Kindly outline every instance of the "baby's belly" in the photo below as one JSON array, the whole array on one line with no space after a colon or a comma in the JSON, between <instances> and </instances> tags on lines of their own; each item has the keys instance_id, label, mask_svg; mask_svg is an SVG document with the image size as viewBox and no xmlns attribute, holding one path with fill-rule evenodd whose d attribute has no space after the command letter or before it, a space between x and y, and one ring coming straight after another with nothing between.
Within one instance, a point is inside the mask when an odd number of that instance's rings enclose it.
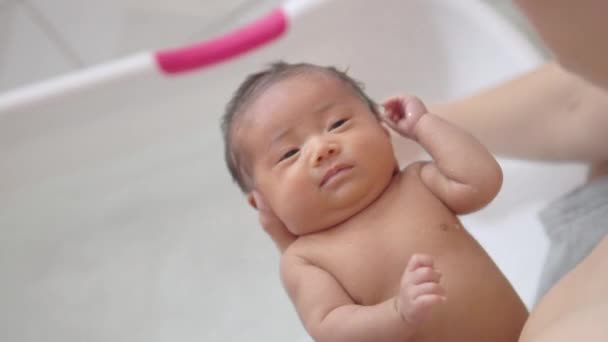
<instances>
[{"instance_id":1,"label":"baby's belly","mask_svg":"<svg viewBox=\"0 0 608 342\"><path fill-rule=\"evenodd\" d=\"M424 323L416 337L415 341L486 342L516 342L527 317L526 308L508 281L482 248L460 224L459 220L420 182L415 173L405 173L396 191L388 192L371 207L351 221L305 241L307 254L315 264L320 265L337 279L355 302L361 305L374 305L398 295L400 280L411 255L419 253L431 255L443 276L441 282L446 290L447 300L434 308L430 319Z\"/></svg>"},{"instance_id":2,"label":"baby's belly","mask_svg":"<svg viewBox=\"0 0 608 342\"><path fill-rule=\"evenodd\" d=\"M383 238L377 235L364 238L360 241L353 239L348 243L334 249L332 255L328 254L323 263L336 277L357 303L363 305L373 305L398 295L400 280L410 257L417 253L428 254L434 258L436 266L443 274L441 282L446 289L447 301L436 307L429 321L424 324L416 338L417 341L473 341L512 342L517 341L527 315L524 305L504 276L478 243L466 232L454 217L446 217L435 224L421 228L409 227L412 231L390 232L381 235L391 238Z\"/></svg>"},{"instance_id":3,"label":"baby's belly","mask_svg":"<svg viewBox=\"0 0 608 342\"><path fill-rule=\"evenodd\" d=\"M509 282L489 257L476 242L471 242L468 247L463 245L460 250L453 250L451 254L444 254L436 261L443 275L441 282L446 290L447 300L436 307L431 318L421 330L417 341L471 341L514 342L518 339L528 315L527 309Z\"/></svg>"}]
</instances>

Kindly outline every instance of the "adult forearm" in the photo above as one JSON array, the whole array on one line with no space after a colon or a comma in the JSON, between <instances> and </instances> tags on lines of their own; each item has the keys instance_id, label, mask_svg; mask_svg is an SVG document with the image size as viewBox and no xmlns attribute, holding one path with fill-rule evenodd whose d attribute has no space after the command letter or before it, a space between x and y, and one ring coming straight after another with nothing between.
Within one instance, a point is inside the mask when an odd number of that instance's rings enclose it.
<instances>
[{"instance_id":1,"label":"adult forearm","mask_svg":"<svg viewBox=\"0 0 608 342\"><path fill-rule=\"evenodd\" d=\"M604 0L515 0L515 2L526 16L537 32L559 61L565 68L608 90L608 64L605 59L608 54L608 42L605 35L608 28L606 20L606 13L608 13L608 2Z\"/></svg>"},{"instance_id":2,"label":"adult forearm","mask_svg":"<svg viewBox=\"0 0 608 342\"><path fill-rule=\"evenodd\" d=\"M550 160L600 160L608 158L608 133L608 94L562 69L554 63L549 63L537 69L507 82L465 98L433 106L430 111L437 114L470 132L494 153L509 157Z\"/></svg>"}]
</instances>

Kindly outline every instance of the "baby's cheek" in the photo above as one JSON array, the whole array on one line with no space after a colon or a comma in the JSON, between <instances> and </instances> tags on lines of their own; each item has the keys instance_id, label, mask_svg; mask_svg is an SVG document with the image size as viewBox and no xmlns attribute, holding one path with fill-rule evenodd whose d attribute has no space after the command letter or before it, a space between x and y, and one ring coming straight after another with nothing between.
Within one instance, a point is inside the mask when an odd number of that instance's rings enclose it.
<instances>
[{"instance_id":1,"label":"baby's cheek","mask_svg":"<svg viewBox=\"0 0 608 342\"><path fill-rule=\"evenodd\" d=\"M277 205L280 209L281 213L276 213L283 221L291 232L298 235L313 231L318 224L319 218L319 214L322 210L322 200L316 196L316 192L311 190L308 184L304 183L297 183L293 182L290 187L284 187L281 191L282 195L278 199Z\"/></svg>"},{"instance_id":2,"label":"baby's cheek","mask_svg":"<svg viewBox=\"0 0 608 342\"><path fill-rule=\"evenodd\" d=\"M271 196L278 215L286 216L285 219L294 215L292 214L297 211L298 205L301 201L301 196L298 195L301 191L298 186L297 182L293 178L286 175L282 175L276 177Z\"/></svg>"},{"instance_id":3,"label":"baby's cheek","mask_svg":"<svg viewBox=\"0 0 608 342\"><path fill-rule=\"evenodd\" d=\"M384 131L380 129L376 130L378 131L369 132L366 134L362 134L355 139L356 148L362 153L369 155L375 155L379 154L383 155L388 154L393 154L393 150L392 143L390 135L384 133Z\"/></svg>"}]
</instances>

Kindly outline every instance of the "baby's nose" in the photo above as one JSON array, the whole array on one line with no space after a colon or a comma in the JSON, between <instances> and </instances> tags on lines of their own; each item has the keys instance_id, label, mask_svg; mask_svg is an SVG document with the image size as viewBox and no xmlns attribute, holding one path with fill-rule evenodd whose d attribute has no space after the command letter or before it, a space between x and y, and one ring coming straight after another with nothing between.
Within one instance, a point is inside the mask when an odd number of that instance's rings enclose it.
<instances>
[{"instance_id":1,"label":"baby's nose","mask_svg":"<svg viewBox=\"0 0 608 342\"><path fill-rule=\"evenodd\" d=\"M325 161L332 158L334 156L339 153L339 148L337 144L333 143L322 143L321 145L320 143L312 157L312 161L314 165L320 165Z\"/></svg>"}]
</instances>

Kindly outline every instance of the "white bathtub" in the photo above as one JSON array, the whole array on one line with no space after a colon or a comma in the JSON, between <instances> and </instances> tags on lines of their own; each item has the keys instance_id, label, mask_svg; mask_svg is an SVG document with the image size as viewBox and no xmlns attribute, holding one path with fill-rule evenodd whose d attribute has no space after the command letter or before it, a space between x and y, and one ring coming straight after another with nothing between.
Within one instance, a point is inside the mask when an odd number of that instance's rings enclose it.
<instances>
[{"instance_id":1,"label":"white bathtub","mask_svg":"<svg viewBox=\"0 0 608 342\"><path fill-rule=\"evenodd\" d=\"M416 93L429 102L460 96L532 68L541 61L537 52L499 16L476 1L385 0L372 3L364 0L333 1L299 19L285 39L245 57L203 72L167 79L141 77L119 84L107 84L60 101L51 101L0 114L0 341L281 341L308 340L280 284L277 272L278 253L257 225L256 217L230 179L223 162L219 120L226 100L244 76L272 60L309 61L349 68L352 75L365 82L370 94L378 99L401 92ZM504 190L488 208L464 218L465 224L487 249L527 303L531 305L547 245L536 215L539 208L582 181L583 170L581 165L548 165L501 160L505 174Z\"/></svg>"}]
</instances>

